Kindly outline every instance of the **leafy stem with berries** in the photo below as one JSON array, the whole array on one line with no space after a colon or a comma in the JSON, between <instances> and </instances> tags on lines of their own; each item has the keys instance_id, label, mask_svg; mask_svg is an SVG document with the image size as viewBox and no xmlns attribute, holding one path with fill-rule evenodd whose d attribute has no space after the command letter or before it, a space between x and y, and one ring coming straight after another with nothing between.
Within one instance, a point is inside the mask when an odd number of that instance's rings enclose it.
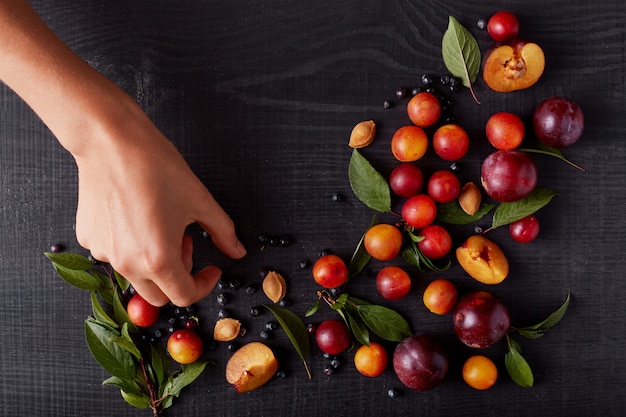
<instances>
[{"instance_id":1,"label":"leafy stem with berries","mask_svg":"<svg viewBox=\"0 0 626 417\"><path fill-rule=\"evenodd\" d=\"M71 253L46 253L58 275L70 285L90 292L92 308L92 315L85 320L85 336L88 347L94 358L111 376L103 381L103 385L111 385L119 388L123 399L133 407L151 409L155 417L172 405L174 399L180 395L182 389L193 382L204 370L209 361L201 360L175 368L164 347L156 341L154 342L141 340L137 326L131 322L124 306L123 298L130 286L129 282L107 264L97 263L82 255Z\"/></svg>"}]
</instances>

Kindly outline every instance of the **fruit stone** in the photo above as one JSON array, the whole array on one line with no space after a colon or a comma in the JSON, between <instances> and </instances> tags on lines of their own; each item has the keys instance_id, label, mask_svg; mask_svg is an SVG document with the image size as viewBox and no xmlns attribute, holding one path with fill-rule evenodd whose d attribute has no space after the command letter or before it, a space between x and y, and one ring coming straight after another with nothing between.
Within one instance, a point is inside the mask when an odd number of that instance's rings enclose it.
<instances>
[{"instance_id":1,"label":"fruit stone","mask_svg":"<svg viewBox=\"0 0 626 417\"><path fill-rule=\"evenodd\" d=\"M225 373L227 382L231 384L237 392L241 393L250 391L260 387L269 381L276 373L278 369L278 362L270 348L261 342L250 342L237 350L230 358L226 365Z\"/></svg>"},{"instance_id":2,"label":"fruit stone","mask_svg":"<svg viewBox=\"0 0 626 417\"><path fill-rule=\"evenodd\" d=\"M393 365L395 373L403 384L411 389L419 391L426 391L434 388L442 382L446 375L448 370L449 364L448 354L443 345L432 336L428 335L413 335L400 342L396 347L393 356Z\"/></svg>"},{"instance_id":3,"label":"fruit stone","mask_svg":"<svg viewBox=\"0 0 626 417\"><path fill-rule=\"evenodd\" d=\"M472 235L461 246L456 249L456 256L460 265L471 277L480 282L486 284L497 284L503 281L507 277L509 270L509 266L508 261L501 249L492 241L480 235Z\"/></svg>"},{"instance_id":4,"label":"fruit stone","mask_svg":"<svg viewBox=\"0 0 626 417\"><path fill-rule=\"evenodd\" d=\"M495 91L500 92L509 92L529 88L537 82L543 73L545 66L545 57L543 51L540 46L535 43L517 39L503 44L496 44L487 51L483 66L483 77L486 84Z\"/></svg>"}]
</instances>

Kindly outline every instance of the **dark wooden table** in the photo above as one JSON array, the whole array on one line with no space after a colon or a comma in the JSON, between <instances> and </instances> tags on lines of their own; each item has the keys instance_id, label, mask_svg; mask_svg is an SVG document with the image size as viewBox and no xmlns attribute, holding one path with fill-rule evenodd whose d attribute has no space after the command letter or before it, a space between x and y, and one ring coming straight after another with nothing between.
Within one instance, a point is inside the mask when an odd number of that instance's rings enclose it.
<instances>
[{"instance_id":1,"label":"dark wooden table","mask_svg":"<svg viewBox=\"0 0 626 417\"><path fill-rule=\"evenodd\" d=\"M542 45L547 57L547 70L537 85L528 90L509 94L491 93L480 79L475 85L482 104L474 104L466 88L453 95L455 117L472 135L471 151L462 163L462 178L477 180L481 160L490 152L483 131L487 116L497 111L512 111L529 120L535 105L550 95L562 95L579 102L586 115L583 139L563 152L588 170L584 174L552 158L536 156L541 185L559 191L559 196L538 213L542 227L539 239L529 245L513 243L504 227L489 233L508 255L513 272L503 284L489 288L507 302L515 324L529 324L544 318L572 292L572 304L564 320L540 340L519 342L535 373L536 385L528 390L518 387L505 375L503 343L484 352L498 363L501 379L490 391L478 392L465 385L460 376L461 360L470 353L454 339L450 316L437 317L427 312L420 301L424 284L438 275L453 280L462 292L482 288L455 265L443 274L413 273L414 287L408 298L396 303L386 302L376 293L373 278L366 274L352 281L348 292L395 308L408 318L414 332L439 335L454 353L448 379L433 391L421 393L404 390L390 367L381 378L364 378L352 367L352 352L341 354L344 365L331 377L323 375L325 360L315 345L309 358L315 377L310 381L282 331L267 342L291 352L285 365L289 374L250 394L238 394L225 383L224 368L229 354L224 344L205 355L216 362L177 401L167 415L274 416L422 415L623 416L626 375L625 260L625 144L626 10L624 1L532 1L503 3L492 1L263 1L212 2L47 0L32 2L45 21L83 58L134 96L161 130L174 141L192 167L234 219L250 254L242 261L228 261L203 240L199 228L190 229L196 240L198 265L217 263L244 284L258 282L257 270L270 265L288 277L290 308L301 316L317 297L309 269L299 269L300 260L316 258L325 247L348 259L374 213L355 198L348 183L348 135L355 122L372 118L380 124L376 142L363 152L383 174L395 165L387 144L392 132L407 121L403 102L394 99L395 88L419 86L422 73L445 74L441 53L441 38L451 14L472 31L484 50L490 43L487 33L477 30L475 21L505 7L515 11L522 23L522 35ZM3 85L0 89L0 313L3 325L0 340L0 415L59 416L150 415L126 405L115 388L100 384L108 376L92 358L83 339L83 321L91 312L88 294L61 282L43 254L53 243L63 243L67 250L81 252L74 235L77 182L74 162L25 104ZM249 317L248 308L264 301L263 295L229 291L231 313L241 318L249 331L241 341L256 340L269 316ZM294 241L288 248L260 248L256 237L263 232L290 235ZM220 308L213 295L197 305L207 333ZM426 172L449 166L431 153L420 164ZM454 230L455 242L474 232L472 225ZM334 317L330 309L323 309L314 320ZM345 196L348 204L332 202L335 191ZM393 400L386 395L389 388L398 388L401 395ZM392 215L380 215L379 221L396 221ZM385 99L395 102L391 109L383 109ZM373 261L371 272L382 265Z\"/></svg>"}]
</instances>

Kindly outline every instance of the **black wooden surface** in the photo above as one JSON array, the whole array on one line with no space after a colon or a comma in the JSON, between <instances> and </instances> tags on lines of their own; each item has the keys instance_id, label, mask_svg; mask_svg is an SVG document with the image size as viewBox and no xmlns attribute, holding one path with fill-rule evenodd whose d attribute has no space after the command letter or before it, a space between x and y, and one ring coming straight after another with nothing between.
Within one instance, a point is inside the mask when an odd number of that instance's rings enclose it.
<instances>
[{"instance_id":1,"label":"black wooden surface","mask_svg":"<svg viewBox=\"0 0 626 417\"><path fill-rule=\"evenodd\" d=\"M584 174L552 158L537 156L541 184L561 194L538 214L543 228L537 241L525 246L511 242L504 227L490 233L507 254L513 270L506 282L490 289L507 301L515 324L531 324L548 315L570 291L573 299L567 317L541 340L519 342L535 373L536 386L527 390L513 384L503 369L503 344L486 351L500 365L500 380L490 391L478 392L466 386L460 378L461 360L471 353L454 340L450 316L436 317L426 311L420 300L423 284L438 275L452 279L463 292L481 287L455 266L443 274L414 274L414 289L406 300L389 304L409 318L414 331L439 335L447 342L454 357L447 381L429 393L404 390L391 369L379 378L367 379L353 369L351 352L341 355L345 365L332 377L323 375L324 359L314 345L310 359L315 378L309 381L295 353L287 361L288 376L249 394L237 394L226 383L223 373L228 354L224 345L205 355L216 362L181 397L167 415L272 416L424 415L623 416L626 372L624 299L626 295L624 196L626 115L624 108L626 49L626 6L623 0L599 1L351 1L102 1L53 0L32 2L45 21L83 58L130 93L186 157L192 167L234 219L250 254L242 261L231 261L216 252L194 227L197 264L217 263L245 284L258 281L257 270L270 264L287 277L292 310L301 315L315 301L315 286L309 271L298 268L300 260L313 259L326 247L347 259L374 214L352 196L346 173L350 150L346 145L351 127L360 120L373 119L380 125L377 141L363 153L385 174L395 165L387 144L393 130L407 122L402 103L386 111L381 102L393 98L396 87L418 85L421 73L444 73L440 42L450 14L473 31L484 50L490 43L487 34L476 29L475 21L503 8L516 12L522 23L522 35L541 44L547 56L547 70L537 85L523 92L497 95L478 82L475 88L483 104L475 105L466 89L454 95L456 119L471 133L472 147L463 164L462 178L477 180L480 160L490 152L482 130L487 117L495 111L514 111L528 120L535 105L546 96L562 95L578 101L586 115L584 137L564 154L587 168ZM77 190L75 164L40 121L9 89L0 86L0 320L0 415L99 416L150 415L125 405L116 388L99 385L108 376L91 357L83 338L83 321L90 313L89 295L62 282L42 253L58 241L77 252L73 227ZM229 309L243 320L249 331L242 341L256 340L268 316L248 318L248 307L264 302L263 295L232 292ZM255 239L262 232L289 234L296 240L289 248L260 248ZM353 280L349 292L382 304L369 275ZM212 295L198 304L207 335L219 308ZM426 171L448 166L431 154L421 163ZM268 344L294 350L280 331ZM349 204L336 204L330 199L333 192L345 194ZM473 226L455 229L456 241L472 233ZM388 388L399 388L403 394L394 400L387 397ZM321 310L315 320L333 317L329 310ZM379 220L395 221L385 214Z\"/></svg>"}]
</instances>

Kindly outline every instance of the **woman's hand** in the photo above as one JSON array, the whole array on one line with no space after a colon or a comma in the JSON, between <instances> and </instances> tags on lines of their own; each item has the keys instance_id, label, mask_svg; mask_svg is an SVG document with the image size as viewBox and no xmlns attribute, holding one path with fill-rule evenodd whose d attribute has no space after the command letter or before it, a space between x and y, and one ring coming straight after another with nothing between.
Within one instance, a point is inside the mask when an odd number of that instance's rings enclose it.
<instances>
[{"instance_id":1,"label":"woman's hand","mask_svg":"<svg viewBox=\"0 0 626 417\"><path fill-rule=\"evenodd\" d=\"M245 250L236 237L233 223L192 171L172 143L163 136L134 101L124 92L88 65L50 31L25 0L0 0L0 79L24 99L39 116L76 160L79 173L79 197L76 225L77 239L98 259L108 262L131 282L139 293L152 304L163 305L169 300L180 306L186 306L206 296L220 277L220 268L206 267L193 278L191 274L192 240L183 236L188 224L197 222L208 232L219 249L235 259L245 255Z\"/></svg>"},{"instance_id":2,"label":"woman's hand","mask_svg":"<svg viewBox=\"0 0 626 417\"><path fill-rule=\"evenodd\" d=\"M191 170L174 146L162 135L139 109L131 105L131 109L122 120L117 120L115 127L102 133L104 137L92 138L91 149L79 153L76 159L79 175L79 195L76 222L76 232L79 243L90 250L95 258L109 263L130 281L138 292L149 302L156 305L163 305L170 299L175 305L186 306L206 296L213 288L221 274L219 268L210 266L203 269L194 277L190 276L192 248L191 238L184 238L185 228L196 221L208 232L217 247L232 258L239 258L245 255L245 250L237 238L233 222Z\"/></svg>"}]
</instances>

